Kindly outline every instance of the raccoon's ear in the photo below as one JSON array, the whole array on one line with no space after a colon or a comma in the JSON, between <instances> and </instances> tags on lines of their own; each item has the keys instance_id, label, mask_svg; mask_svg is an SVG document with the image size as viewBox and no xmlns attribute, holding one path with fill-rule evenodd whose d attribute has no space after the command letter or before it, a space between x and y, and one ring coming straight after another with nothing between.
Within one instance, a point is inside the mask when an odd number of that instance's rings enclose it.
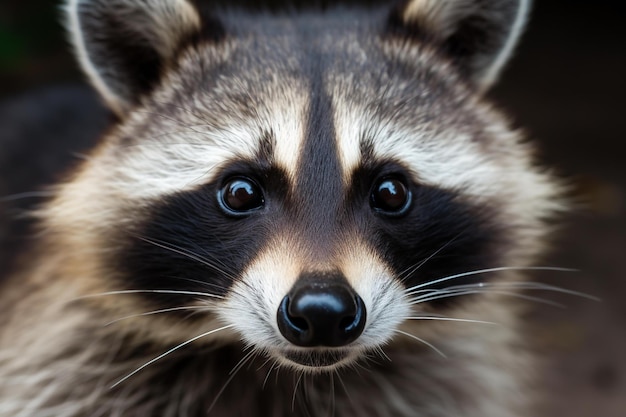
<instances>
[{"instance_id":1,"label":"raccoon's ear","mask_svg":"<svg viewBox=\"0 0 626 417\"><path fill-rule=\"evenodd\" d=\"M391 13L388 30L400 35L412 37L425 42L433 42L446 53L475 84L478 88L485 90L494 83L511 54L525 25L530 7L531 0L405 0Z\"/></svg>"},{"instance_id":2,"label":"raccoon's ear","mask_svg":"<svg viewBox=\"0 0 626 417\"><path fill-rule=\"evenodd\" d=\"M68 0L65 7L66 20L72 42L77 56L84 71L111 109L121 116L155 86L165 70L172 62L181 47L199 33L201 26L201 20L195 8L187 0Z\"/></svg>"}]
</instances>

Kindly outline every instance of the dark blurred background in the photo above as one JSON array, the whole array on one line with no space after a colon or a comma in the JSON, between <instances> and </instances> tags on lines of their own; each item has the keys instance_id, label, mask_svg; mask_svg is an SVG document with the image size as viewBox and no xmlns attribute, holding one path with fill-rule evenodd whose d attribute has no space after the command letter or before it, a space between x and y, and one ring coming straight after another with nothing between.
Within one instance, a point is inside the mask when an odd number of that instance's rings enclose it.
<instances>
[{"instance_id":1,"label":"dark blurred background","mask_svg":"<svg viewBox=\"0 0 626 417\"><path fill-rule=\"evenodd\" d=\"M622 1L536 0L533 15L525 37L501 82L489 95L511 115L515 125L524 127L541 148L540 159L574 184L579 208L567 217L563 231L554 246L554 253L544 264L580 269L577 273L537 274L536 280L599 296L603 302L550 294L549 298L567 305L565 309L537 306L528 319L528 336L539 353L546 357L540 389L546 393L546 400L537 415L541 417L626 417L626 150L626 14L621 7ZM67 165L76 160L76 154L89 148L111 118L86 86L67 46L57 3L49 0L1 0L0 5L0 277L7 272L12 258L25 240L27 222L19 218L21 213L40 201L41 185L53 182ZM280 1L264 0L264 4L272 6ZM332 2L316 1L321 6Z\"/></svg>"}]
</instances>

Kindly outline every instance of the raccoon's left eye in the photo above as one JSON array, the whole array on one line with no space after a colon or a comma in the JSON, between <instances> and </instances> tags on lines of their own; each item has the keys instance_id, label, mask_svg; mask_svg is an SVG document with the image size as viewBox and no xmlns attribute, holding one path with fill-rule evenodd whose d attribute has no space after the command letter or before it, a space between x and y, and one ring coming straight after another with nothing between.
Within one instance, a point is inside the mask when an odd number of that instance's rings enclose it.
<instances>
[{"instance_id":1,"label":"raccoon's left eye","mask_svg":"<svg viewBox=\"0 0 626 417\"><path fill-rule=\"evenodd\" d=\"M224 211L230 214L240 215L263 207L265 203L263 192L256 182L248 178L242 177L236 177L228 180L218 192L218 198L220 205Z\"/></svg>"},{"instance_id":2,"label":"raccoon's left eye","mask_svg":"<svg viewBox=\"0 0 626 417\"><path fill-rule=\"evenodd\" d=\"M404 214L410 206L411 200L411 193L408 187L403 180L393 177L386 177L379 179L375 184L371 196L371 206L378 212L388 215L396 216Z\"/></svg>"}]
</instances>

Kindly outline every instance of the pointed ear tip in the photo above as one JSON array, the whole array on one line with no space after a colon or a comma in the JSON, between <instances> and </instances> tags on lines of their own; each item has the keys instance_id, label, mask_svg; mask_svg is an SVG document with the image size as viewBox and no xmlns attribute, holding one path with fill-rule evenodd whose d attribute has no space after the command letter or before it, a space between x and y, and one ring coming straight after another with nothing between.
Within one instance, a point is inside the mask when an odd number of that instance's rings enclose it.
<instances>
[{"instance_id":1,"label":"pointed ear tip","mask_svg":"<svg viewBox=\"0 0 626 417\"><path fill-rule=\"evenodd\" d=\"M192 41L189 35L202 29L201 17L193 3L187 0L64 0L60 7L68 38L80 67L107 107L120 117L124 117L130 108L136 104L139 99L157 85L169 60L175 59L177 52L185 42ZM128 10L135 12L142 19L143 25L127 19ZM122 12L119 19L108 18ZM138 36L127 36L134 33Z\"/></svg>"},{"instance_id":2,"label":"pointed ear tip","mask_svg":"<svg viewBox=\"0 0 626 417\"><path fill-rule=\"evenodd\" d=\"M405 0L397 2L391 9L388 24L388 30L398 31L413 38L429 41L438 39L437 45L462 67L462 71L470 78L477 89L482 92L489 90L498 80L501 73L510 59L526 25L530 13L532 0ZM488 38L489 42L483 42L479 47L478 40ZM462 56L457 55L458 51L464 51Z\"/></svg>"}]
</instances>

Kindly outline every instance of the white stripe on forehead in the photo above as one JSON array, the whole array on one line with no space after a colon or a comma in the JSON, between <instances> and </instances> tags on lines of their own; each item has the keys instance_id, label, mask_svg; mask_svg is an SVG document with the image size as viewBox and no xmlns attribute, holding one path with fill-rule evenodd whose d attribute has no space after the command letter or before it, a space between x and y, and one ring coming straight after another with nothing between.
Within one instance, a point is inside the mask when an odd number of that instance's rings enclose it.
<instances>
[{"instance_id":1,"label":"white stripe on forehead","mask_svg":"<svg viewBox=\"0 0 626 417\"><path fill-rule=\"evenodd\" d=\"M482 196L494 196L502 193L501 185L494 181L494 176L502 175L504 171L502 161L492 159L469 135L436 126L423 125L412 128L400 125L396 126L390 121L369 113L355 103L342 103L340 99L336 99L335 121L340 158L345 183L349 182L354 171L362 162L361 142L364 138L372 143L373 157L378 160L394 160L405 164L420 183L453 190L460 190L469 195ZM514 172L524 164L514 164L508 167L507 172ZM500 134L511 136L509 132L504 131Z\"/></svg>"},{"instance_id":2,"label":"white stripe on forehead","mask_svg":"<svg viewBox=\"0 0 626 417\"><path fill-rule=\"evenodd\" d=\"M277 103L258 118L243 121L235 119L224 128L217 128L195 122L186 124L173 120L158 120L159 131L139 132L144 135L137 143L128 145L116 143L104 148L102 153L93 160L95 172L98 178L108 178L107 185L117 192L132 198L153 198L196 188L213 180L217 169L229 163L244 159L254 160L259 153L264 132L274 132L274 157L277 165L286 170L290 177L295 177L295 171L304 135L303 115L306 107L301 99L295 97L289 102ZM135 118L137 122L145 122L147 118L160 116L140 113ZM138 133L130 127L125 133L136 137Z\"/></svg>"},{"instance_id":3,"label":"white stripe on forehead","mask_svg":"<svg viewBox=\"0 0 626 417\"><path fill-rule=\"evenodd\" d=\"M272 112L270 124L275 137L274 148L274 156L276 165L284 169L293 185L297 176L297 168L306 133L308 99L305 93L306 89L302 88L301 91L293 90L289 96L285 96L282 103L273 103L276 106ZM272 108L272 103L267 104Z\"/></svg>"}]
</instances>

